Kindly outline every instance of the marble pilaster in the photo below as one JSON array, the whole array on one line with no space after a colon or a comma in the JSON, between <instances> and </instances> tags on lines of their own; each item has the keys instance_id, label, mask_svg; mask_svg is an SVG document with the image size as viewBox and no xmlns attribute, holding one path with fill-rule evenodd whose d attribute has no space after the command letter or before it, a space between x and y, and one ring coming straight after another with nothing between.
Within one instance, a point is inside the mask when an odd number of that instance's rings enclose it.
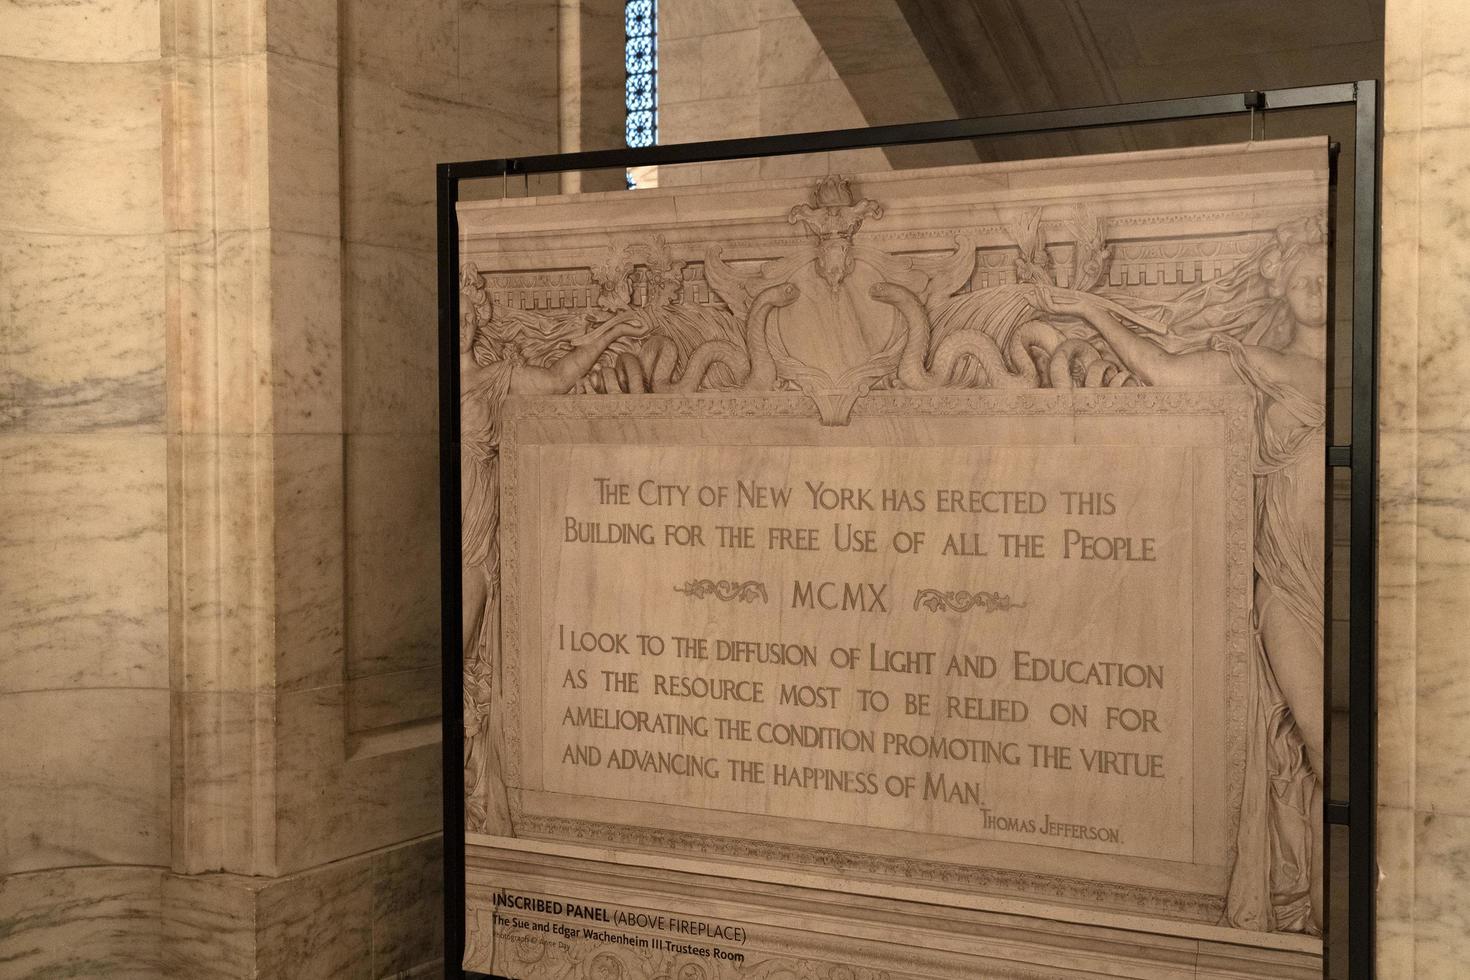
<instances>
[{"instance_id":1,"label":"marble pilaster","mask_svg":"<svg viewBox=\"0 0 1470 980\"><path fill-rule=\"evenodd\" d=\"M1379 862L1383 877L1379 895L1379 975L1384 978L1457 976L1470 952L1470 843L1470 769L1463 750L1470 736L1470 659L1463 642L1464 608L1470 593L1470 538L1466 534L1465 502L1470 493L1470 413L1464 393L1470 380L1470 335L1463 314L1470 292L1470 228L1461 205L1470 137L1470 101L1465 98L1470 11L1449 0L1388 0L1386 12L1386 51L1380 407L1379 618Z\"/></svg>"}]
</instances>

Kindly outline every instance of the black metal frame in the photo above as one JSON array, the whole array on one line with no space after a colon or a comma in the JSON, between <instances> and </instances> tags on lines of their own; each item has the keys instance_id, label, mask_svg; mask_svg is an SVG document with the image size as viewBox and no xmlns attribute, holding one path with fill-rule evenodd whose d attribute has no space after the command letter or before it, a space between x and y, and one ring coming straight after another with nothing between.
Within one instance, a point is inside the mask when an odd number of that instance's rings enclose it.
<instances>
[{"instance_id":1,"label":"black metal frame","mask_svg":"<svg viewBox=\"0 0 1470 980\"><path fill-rule=\"evenodd\" d=\"M1353 274L1351 440L1328 446L1326 461L1329 495L1335 467L1350 470L1349 680L1349 799L1324 802L1324 831L1338 824L1348 826L1348 960L1351 980L1370 980L1375 976L1376 802L1376 523L1378 276L1380 212L1378 182L1381 118L1377 80L1073 109L708 142L441 164L437 167L440 359L441 574L442 578L445 956L445 977L481 978L461 970L465 908L463 777L459 362L459 241L456 210L462 180L675 164L1072 131L1277 110L1352 105L1354 109ZM1331 780L1324 774L1324 794L1330 794Z\"/></svg>"}]
</instances>

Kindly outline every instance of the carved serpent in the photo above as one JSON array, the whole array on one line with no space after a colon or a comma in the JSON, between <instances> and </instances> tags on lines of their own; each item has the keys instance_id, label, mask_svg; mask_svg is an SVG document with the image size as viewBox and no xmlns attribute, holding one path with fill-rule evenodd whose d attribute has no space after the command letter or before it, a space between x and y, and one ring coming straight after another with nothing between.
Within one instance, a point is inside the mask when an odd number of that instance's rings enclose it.
<instances>
[{"instance_id":1,"label":"carved serpent","mask_svg":"<svg viewBox=\"0 0 1470 980\"><path fill-rule=\"evenodd\" d=\"M1106 358L1094 347L1085 341L1073 338L1065 341L1054 350L1048 363L1048 374L1052 387L1067 389L1078 387L1087 388L1137 386L1138 382L1126 368Z\"/></svg>"},{"instance_id":2,"label":"carved serpent","mask_svg":"<svg viewBox=\"0 0 1470 980\"><path fill-rule=\"evenodd\" d=\"M726 340L707 340L694 349L678 378L674 377L678 356L677 347L668 337L651 336L636 353L622 353L612 365L602 369L598 389L607 392L648 393L690 393L698 390L709 370L717 363L725 364L746 390L765 391L775 387L777 376L775 363L770 351L767 326L771 310L791 304L800 295L797 287L787 282L766 288L756 296L749 311L745 326L746 350Z\"/></svg>"},{"instance_id":3,"label":"carved serpent","mask_svg":"<svg viewBox=\"0 0 1470 980\"><path fill-rule=\"evenodd\" d=\"M873 299L894 306L904 321L907 337L898 368L898 378L903 385L914 390L926 390L951 385L961 357L973 357L984 373L983 387L1006 388L1032 388L1037 386L1036 370L1028 354L1023 360L1021 373L1014 373L1008 369L995 340L983 332L970 330L955 333L944 339L929 357L930 323L922 304L913 292L896 283L880 282L870 287L869 294Z\"/></svg>"},{"instance_id":4,"label":"carved serpent","mask_svg":"<svg viewBox=\"0 0 1470 980\"><path fill-rule=\"evenodd\" d=\"M1053 327L1039 320L1029 320L1016 328L1012 333L1006 347L1007 362L1021 375L1027 378L1033 388L1042 386L1047 382L1038 369L1037 358L1032 353L1037 350L1048 365L1054 352L1064 341L1062 334Z\"/></svg>"}]
</instances>

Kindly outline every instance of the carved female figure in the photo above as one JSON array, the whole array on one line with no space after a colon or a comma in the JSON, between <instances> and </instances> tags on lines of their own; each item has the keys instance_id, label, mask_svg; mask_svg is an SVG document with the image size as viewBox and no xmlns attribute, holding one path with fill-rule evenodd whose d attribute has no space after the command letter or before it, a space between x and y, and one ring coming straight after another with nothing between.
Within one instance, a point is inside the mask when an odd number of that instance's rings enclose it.
<instances>
[{"instance_id":1,"label":"carved female figure","mask_svg":"<svg viewBox=\"0 0 1470 980\"><path fill-rule=\"evenodd\" d=\"M486 660L486 639L499 634L495 619L498 590L498 453L500 408L509 394L547 395L569 393L617 339L643 336L649 328L627 313L615 315L570 341L572 348L542 367L527 363L516 343L516 330L534 325L534 318L510 310L497 317L479 271L467 265L460 281L467 302L460 328L459 355L461 381L462 637L466 679L464 692L465 734L466 822L471 830L507 830L510 823L503 798L478 790L485 771L499 771L493 763L494 743L485 730L493 683L493 665Z\"/></svg>"},{"instance_id":2,"label":"carved female figure","mask_svg":"<svg viewBox=\"0 0 1470 980\"><path fill-rule=\"evenodd\" d=\"M1246 385L1254 397L1255 553L1254 612L1257 655L1252 731L1241 820L1242 832L1226 915L1233 924L1246 928L1320 932L1319 821L1324 748L1323 555L1324 463L1322 457L1326 309L1325 276L1326 249L1320 238L1288 225L1258 263L1273 304L1245 343L1219 331L1197 349L1168 350L1160 343L1125 326L1092 294L1038 286L1034 304L1050 314L1080 318L1094 328L1131 372L1147 384L1163 386ZM1266 826L1264 837L1248 828Z\"/></svg>"}]
</instances>

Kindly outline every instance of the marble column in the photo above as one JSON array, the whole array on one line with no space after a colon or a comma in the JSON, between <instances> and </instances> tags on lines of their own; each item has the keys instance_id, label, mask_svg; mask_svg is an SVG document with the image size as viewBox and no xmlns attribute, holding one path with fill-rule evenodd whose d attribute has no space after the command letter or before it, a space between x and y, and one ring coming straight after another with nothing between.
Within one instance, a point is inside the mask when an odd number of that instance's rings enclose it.
<instances>
[{"instance_id":1,"label":"marble column","mask_svg":"<svg viewBox=\"0 0 1470 980\"><path fill-rule=\"evenodd\" d=\"M1379 565L1379 864L1379 975L1386 980L1463 977L1470 950L1470 650L1464 642L1466 608L1470 605L1470 400L1470 227L1465 202L1470 174L1470 10L1459 0L1388 0L1386 7L1386 66L1383 192Z\"/></svg>"}]
</instances>

